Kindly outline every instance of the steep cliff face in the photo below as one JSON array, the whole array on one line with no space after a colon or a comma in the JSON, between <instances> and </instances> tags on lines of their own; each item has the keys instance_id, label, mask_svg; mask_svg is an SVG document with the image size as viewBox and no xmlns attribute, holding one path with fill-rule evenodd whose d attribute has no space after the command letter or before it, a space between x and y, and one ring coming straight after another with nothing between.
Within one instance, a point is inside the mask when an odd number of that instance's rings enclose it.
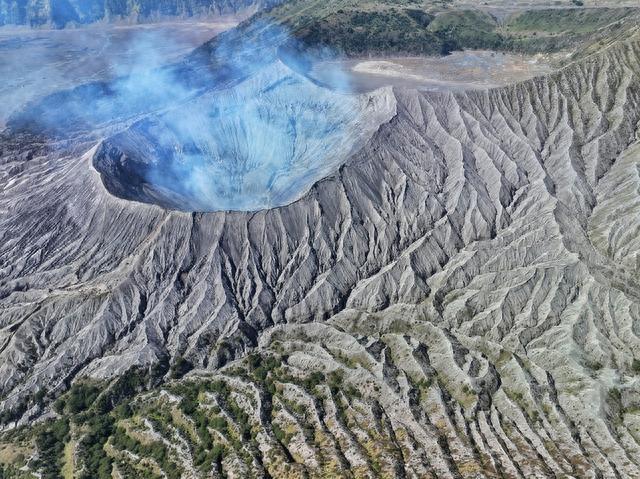
<instances>
[{"instance_id":1,"label":"steep cliff face","mask_svg":"<svg viewBox=\"0 0 640 479\"><path fill-rule=\"evenodd\" d=\"M69 24L87 24L102 21L124 20L139 21L151 20L163 17L185 17L209 15L232 14L246 9L263 7L278 2L269 0L264 1L244 0L189 0L185 1L171 0L156 1L152 0L0 0L0 25L21 25L38 26L49 25L61 28Z\"/></svg>"},{"instance_id":2,"label":"steep cliff face","mask_svg":"<svg viewBox=\"0 0 640 479\"><path fill-rule=\"evenodd\" d=\"M107 379L133 366L185 358L198 368L214 370L256 348L285 369L251 376L229 367L215 378L228 383L225 395L204 383L196 408L222 410L234 431L249 431L255 438L226 445L232 453L214 465L228 474L282 477L278 470L312 477L331 470L361 470L364 478L384 472L394 477L634 477L640 464L639 427L640 296L637 231L640 99L640 38L632 31L626 40L555 74L503 88L454 94L396 90L383 92L397 111L349 161L292 205L255 212L184 213L116 198L108 193L92 163L100 145L86 136L46 144L30 134L15 132L0 144L0 384L4 409L35 405L25 399L44 388L53 396L78 374ZM143 422L155 439L162 432L190 477L199 477L178 425L159 432ZM333 388L307 381L312 371L328 375L338 370L342 380ZM178 390L158 397L168 409ZM221 435L217 444L235 436Z\"/></svg>"}]
</instances>

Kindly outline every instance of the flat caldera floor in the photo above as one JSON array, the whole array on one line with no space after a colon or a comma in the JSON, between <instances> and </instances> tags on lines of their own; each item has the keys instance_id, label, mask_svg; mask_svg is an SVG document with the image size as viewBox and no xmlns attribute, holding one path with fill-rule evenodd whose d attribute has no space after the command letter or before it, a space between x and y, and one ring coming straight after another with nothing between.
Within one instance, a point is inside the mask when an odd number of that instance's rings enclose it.
<instances>
[{"instance_id":1,"label":"flat caldera floor","mask_svg":"<svg viewBox=\"0 0 640 479\"><path fill-rule=\"evenodd\" d=\"M60 30L5 27L0 28L0 108L0 131L12 113L21 109L28 102L57 91L71 88L87 82L107 80L120 75L126 75L136 68L148 68L168 63L181 57L219 33L236 25L242 18L228 16L205 20L183 20L153 24L127 25L106 24Z\"/></svg>"},{"instance_id":2,"label":"flat caldera floor","mask_svg":"<svg viewBox=\"0 0 640 479\"><path fill-rule=\"evenodd\" d=\"M311 72L310 76L320 81L325 81L323 72L334 70L326 68L328 63L337 64L350 76L351 88L356 92L364 92L387 86L394 86L427 90L444 91L492 88L518 82L537 76L549 73L554 70L544 55L531 56L480 50L468 50L455 52L445 57L393 57L326 61L315 64Z\"/></svg>"}]
</instances>

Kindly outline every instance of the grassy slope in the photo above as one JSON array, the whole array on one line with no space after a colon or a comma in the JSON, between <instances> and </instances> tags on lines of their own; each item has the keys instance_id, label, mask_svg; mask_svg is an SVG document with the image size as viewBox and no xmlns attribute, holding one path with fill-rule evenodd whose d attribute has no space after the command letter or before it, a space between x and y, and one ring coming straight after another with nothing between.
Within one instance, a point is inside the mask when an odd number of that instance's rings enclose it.
<instances>
[{"instance_id":1,"label":"grassy slope","mask_svg":"<svg viewBox=\"0 0 640 479\"><path fill-rule=\"evenodd\" d=\"M502 29L505 40L502 47L509 50L528 52L554 52L566 49L580 49L609 37L618 31L628 29L638 22L640 15L640 10L636 8L596 8L592 9L575 9L559 10L555 9L528 11L514 15L507 19Z\"/></svg>"},{"instance_id":2,"label":"grassy slope","mask_svg":"<svg viewBox=\"0 0 640 479\"><path fill-rule=\"evenodd\" d=\"M532 10L512 15L502 22L498 22L493 16L480 10L456 9L437 1L401 0L326 0L292 0L255 17L273 19L288 26L298 37L310 45L329 46L341 54L348 56L386 55L390 54L435 55L445 54L458 49L488 49L534 53L550 53L574 48L605 37L621 27L629 26L640 19L640 8L577 8Z\"/></svg>"},{"instance_id":3,"label":"grassy slope","mask_svg":"<svg viewBox=\"0 0 640 479\"><path fill-rule=\"evenodd\" d=\"M564 10L548 9L528 11L512 16L507 23L508 30L526 32L544 32L550 34L555 34L568 32L577 34L588 33L624 19L637 12L637 9L629 8L602 8L600 9L568 9Z\"/></svg>"}]
</instances>

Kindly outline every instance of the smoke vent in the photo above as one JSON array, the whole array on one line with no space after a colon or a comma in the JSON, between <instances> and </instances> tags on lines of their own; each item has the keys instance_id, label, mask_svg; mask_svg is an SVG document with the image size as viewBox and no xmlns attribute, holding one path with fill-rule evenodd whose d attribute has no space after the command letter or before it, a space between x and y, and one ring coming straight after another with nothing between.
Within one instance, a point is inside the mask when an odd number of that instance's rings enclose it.
<instances>
[{"instance_id":1,"label":"smoke vent","mask_svg":"<svg viewBox=\"0 0 640 479\"><path fill-rule=\"evenodd\" d=\"M104 184L112 194L125 199L156 204L165 208L186 211L257 210L285 205L299 198L318 180L334 172L354 150L370 137L380 124L391 117L394 107L390 90L383 90L365 95L350 95L319 86L281 64L277 64L232 89L206 93L164 114L147 117L124 132L105 140L94 158L94 166L101 173Z\"/></svg>"}]
</instances>

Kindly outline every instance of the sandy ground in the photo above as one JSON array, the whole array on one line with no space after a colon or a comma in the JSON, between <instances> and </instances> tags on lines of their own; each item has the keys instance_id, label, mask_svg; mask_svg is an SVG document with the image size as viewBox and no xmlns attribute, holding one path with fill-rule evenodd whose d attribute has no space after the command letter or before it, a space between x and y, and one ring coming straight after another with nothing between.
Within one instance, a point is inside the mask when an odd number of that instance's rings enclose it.
<instances>
[{"instance_id":1,"label":"sandy ground","mask_svg":"<svg viewBox=\"0 0 640 479\"><path fill-rule=\"evenodd\" d=\"M459 90L495 87L516 82L549 72L553 69L545 60L543 56L528 56L498 53L487 51L468 51L454 53L445 57L421 57L417 58L401 57L392 57L381 59L353 60L343 60L330 62L340 65L346 73L350 74L353 91L368 91L388 85L427 90ZM322 82L324 68L327 62L321 62L314 66L311 75Z\"/></svg>"},{"instance_id":2,"label":"sandy ground","mask_svg":"<svg viewBox=\"0 0 640 479\"><path fill-rule=\"evenodd\" d=\"M0 130L11 113L21 108L28 102L58 90L70 88L83 83L111 78L120 74L124 74L142 60L146 63L167 63L177 59L217 34L234 26L240 21L234 17L222 17L212 20L187 20L155 24L133 25L96 25L79 29L57 30L39 30L5 27L0 29Z\"/></svg>"}]
</instances>

